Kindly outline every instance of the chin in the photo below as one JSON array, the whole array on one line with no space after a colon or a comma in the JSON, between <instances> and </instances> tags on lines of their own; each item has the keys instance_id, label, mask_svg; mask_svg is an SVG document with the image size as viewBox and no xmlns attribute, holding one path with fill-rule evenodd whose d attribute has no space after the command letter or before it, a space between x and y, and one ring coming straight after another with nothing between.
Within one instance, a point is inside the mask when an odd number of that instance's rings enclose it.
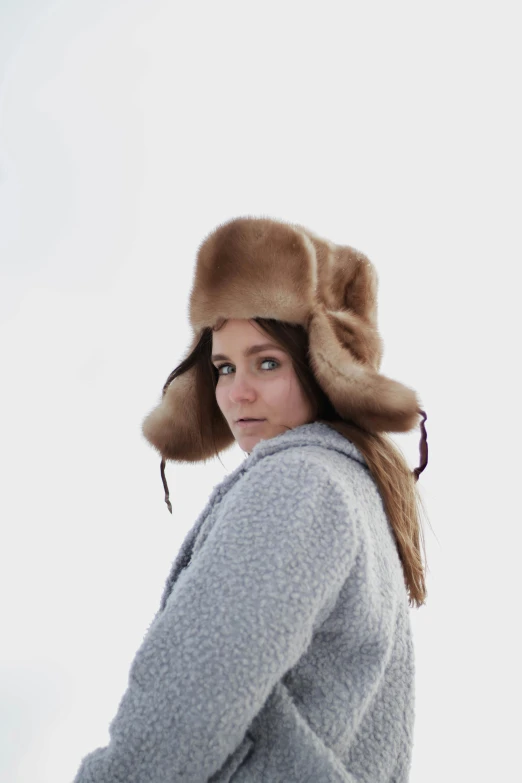
<instances>
[{"instance_id":1,"label":"chin","mask_svg":"<svg viewBox=\"0 0 522 783\"><path fill-rule=\"evenodd\" d=\"M262 436L262 435L257 434L255 435L247 436L243 436L236 439L239 446L242 450L248 453L254 448L256 444L262 440L267 439L267 435Z\"/></svg>"}]
</instances>

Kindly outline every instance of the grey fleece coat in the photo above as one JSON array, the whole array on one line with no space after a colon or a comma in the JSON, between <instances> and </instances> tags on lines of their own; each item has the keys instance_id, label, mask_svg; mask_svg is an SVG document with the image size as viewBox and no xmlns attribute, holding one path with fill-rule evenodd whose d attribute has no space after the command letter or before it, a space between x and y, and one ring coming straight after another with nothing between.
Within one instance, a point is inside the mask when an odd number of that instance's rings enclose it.
<instances>
[{"instance_id":1,"label":"grey fleece coat","mask_svg":"<svg viewBox=\"0 0 522 783\"><path fill-rule=\"evenodd\" d=\"M128 686L110 726L110 743L84 757L74 783L345 783L403 783L409 779L414 723L414 653L407 595L400 559L378 489L358 448L323 422L313 422L257 443L243 463L215 487L207 504L184 541L167 580L160 607L130 667Z\"/></svg>"}]
</instances>

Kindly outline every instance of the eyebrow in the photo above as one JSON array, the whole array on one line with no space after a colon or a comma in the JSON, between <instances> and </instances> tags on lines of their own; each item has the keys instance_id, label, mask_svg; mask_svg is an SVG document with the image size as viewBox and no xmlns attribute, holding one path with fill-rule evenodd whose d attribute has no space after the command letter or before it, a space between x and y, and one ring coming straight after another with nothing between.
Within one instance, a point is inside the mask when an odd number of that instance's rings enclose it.
<instances>
[{"instance_id":1,"label":"eyebrow","mask_svg":"<svg viewBox=\"0 0 522 783\"><path fill-rule=\"evenodd\" d=\"M248 348L244 351L243 355L247 357L268 349L283 351L281 347L273 343L262 343L264 344L255 345ZM220 360L229 360L229 357L223 354L213 354L211 358L212 362Z\"/></svg>"}]
</instances>

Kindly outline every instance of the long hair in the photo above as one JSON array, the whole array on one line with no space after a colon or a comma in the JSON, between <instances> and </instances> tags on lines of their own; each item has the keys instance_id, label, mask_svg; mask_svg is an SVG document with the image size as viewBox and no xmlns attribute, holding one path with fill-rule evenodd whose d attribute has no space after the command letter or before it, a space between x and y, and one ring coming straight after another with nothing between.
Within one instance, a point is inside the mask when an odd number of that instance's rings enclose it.
<instances>
[{"instance_id":1,"label":"long hair","mask_svg":"<svg viewBox=\"0 0 522 783\"><path fill-rule=\"evenodd\" d=\"M425 581L425 570L419 544L422 540L424 558L426 562L425 543L421 520L426 515L416 484L415 478L399 448L386 433L370 433L354 423L341 418L313 375L308 358L308 334L302 326L283 322L274 319L254 318L254 322L285 350L290 357L297 377L305 394L316 412L315 420L322 420L358 447L365 459L380 492L387 516L393 531L403 571L410 606L418 608L425 604L427 593ZM164 394L171 381L194 366L197 376L197 387L205 397L204 408L209 414L207 425L211 426L211 409L217 407L215 392L219 376L218 369L211 363L212 343L212 332L222 328L227 319L223 319L214 328L208 327L204 329L196 346L185 360L179 364L169 376L163 388Z\"/></svg>"}]
</instances>

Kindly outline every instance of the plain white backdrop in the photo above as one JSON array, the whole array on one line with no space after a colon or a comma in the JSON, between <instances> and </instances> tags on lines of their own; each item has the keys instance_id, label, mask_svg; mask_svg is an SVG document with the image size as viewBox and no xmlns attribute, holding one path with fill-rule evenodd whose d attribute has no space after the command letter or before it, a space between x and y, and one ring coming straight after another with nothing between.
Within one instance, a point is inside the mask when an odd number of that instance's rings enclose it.
<instances>
[{"instance_id":1,"label":"plain white backdrop","mask_svg":"<svg viewBox=\"0 0 522 783\"><path fill-rule=\"evenodd\" d=\"M170 565L213 487L245 457L236 446L208 465L166 467L174 515L164 505L158 457L141 436L141 420L158 401L167 375L183 358L190 339L188 302L197 247L220 222L239 215L262 215L301 223L337 243L353 245L371 258L379 275L379 326L386 346L382 372L416 389L427 412L430 462L419 483L431 526L426 526L428 602L412 612L417 664L416 720L411 782L511 780L517 776L520 723L520 527L519 320L521 181L520 50L515 3L437 2L193 2L124 0L5 0L0 15L0 302L1 518L0 780L9 783L69 783L84 755L108 741L108 727L126 687L129 666L157 609ZM418 464L418 431L396 437L412 468Z\"/></svg>"}]
</instances>

